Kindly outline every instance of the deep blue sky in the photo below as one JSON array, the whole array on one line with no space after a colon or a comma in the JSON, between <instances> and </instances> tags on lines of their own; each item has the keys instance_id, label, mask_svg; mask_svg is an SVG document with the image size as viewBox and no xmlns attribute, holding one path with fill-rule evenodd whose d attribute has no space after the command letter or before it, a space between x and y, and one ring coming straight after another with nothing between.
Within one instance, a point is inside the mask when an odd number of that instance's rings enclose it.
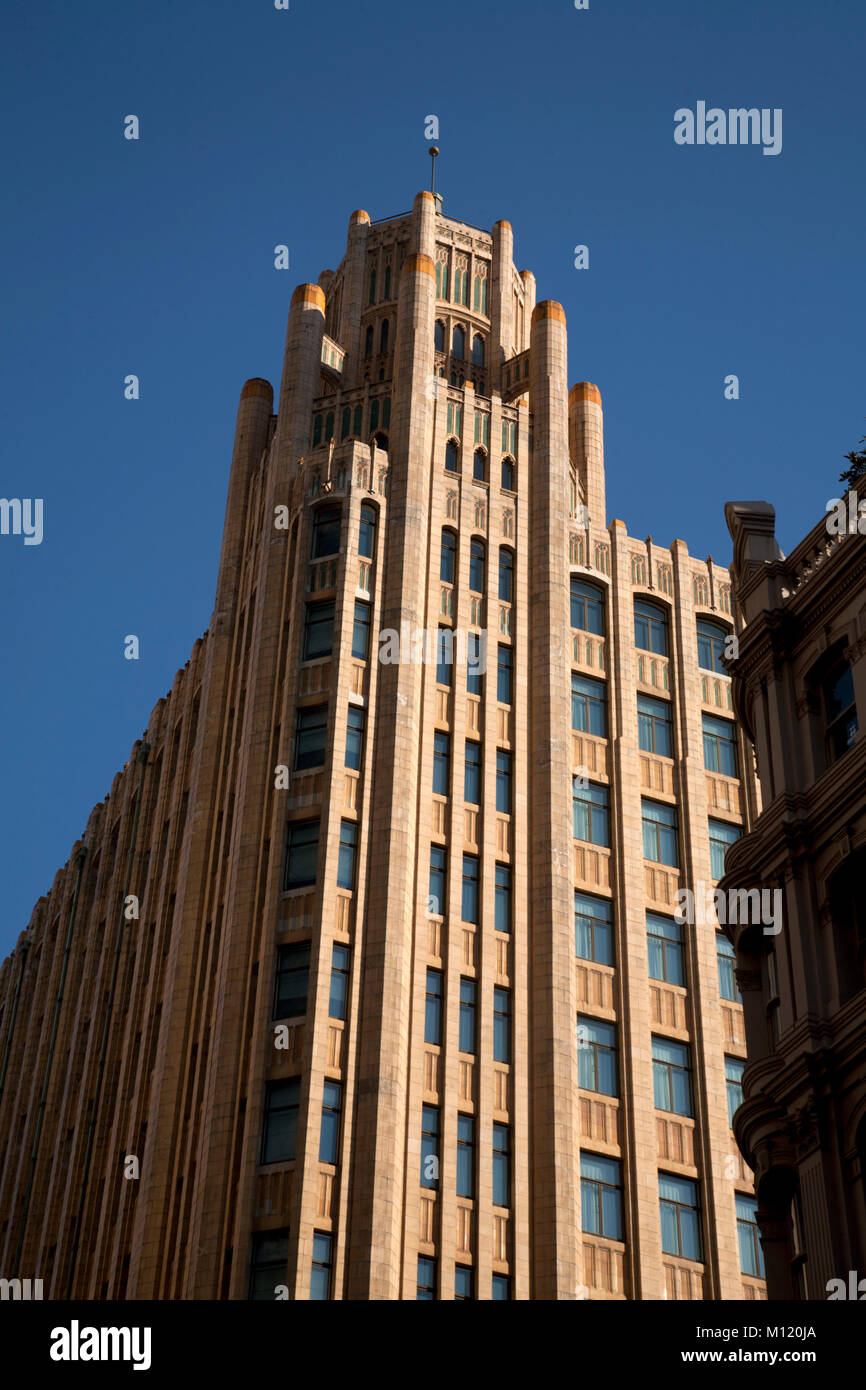
<instances>
[{"instance_id":1,"label":"deep blue sky","mask_svg":"<svg viewBox=\"0 0 866 1390\"><path fill-rule=\"evenodd\" d=\"M848 451L866 430L864 363L864 0L594 0L580 13L570 0L348 3L296 0L282 13L268 0L173 0L75 5L50 0L3 13L0 91L4 107L2 408L4 452L0 496L44 498L46 534L40 547L0 535L3 635L0 953L9 950L72 845L210 617L237 398L244 379L261 374L277 384L290 290L340 261L350 211L361 206L375 219L404 211L429 177L424 116L440 117L438 182L448 213L483 227L506 217L515 227L517 264L535 271L539 296L560 299L568 314L571 379L597 382L604 398L609 515L664 544L681 536L694 554L729 560L723 501L758 496L775 502L782 548L789 549L822 513ZM783 108L783 151L676 146L673 111L697 103ZM125 403L121 383L129 371L141 376L142 400ZM123 660L125 634L140 635L141 661ZM274 244L289 244L291 270L273 269ZM141 140L122 139L126 114L141 117ZM573 269L574 244L590 246L590 270ZM739 374L741 399L723 399L725 374Z\"/></svg>"}]
</instances>

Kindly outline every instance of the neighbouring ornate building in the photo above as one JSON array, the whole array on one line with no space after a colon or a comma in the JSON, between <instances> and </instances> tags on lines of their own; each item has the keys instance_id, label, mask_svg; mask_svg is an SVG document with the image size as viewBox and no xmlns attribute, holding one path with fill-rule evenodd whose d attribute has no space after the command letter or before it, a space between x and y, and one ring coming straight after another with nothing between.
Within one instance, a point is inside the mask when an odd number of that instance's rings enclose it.
<instances>
[{"instance_id":1,"label":"neighbouring ornate building","mask_svg":"<svg viewBox=\"0 0 866 1390\"><path fill-rule=\"evenodd\" d=\"M277 413L269 383L250 379L241 392L213 619L0 972L0 1275L43 1278L47 1297L383 1299L764 1298L752 1182L729 1128L746 1056L731 945L714 921L678 922L677 891L718 881L727 847L754 820L756 783L736 725L722 652L733 625L727 570L606 523L601 395L586 381L568 389L565 315L514 262L510 224L484 231L443 214L440 198L424 191L409 212L376 222L354 212L342 262L292 295Z\"/></svg>"},{"instance_id":2,"label":"neighbouring ornate building","mask_svg":"<svg viewBox=\"0 0 866 1390\"><path fill-rule=\"evenodd\" d=\"M749 1058L743 1083L745 1099L734 1120L737 1140L757 1178L758 1212L770 1298L826 1299L836 1278L849 1288L851 1270L866 1278L866 738L866 538L856 530L836 531L837 517L824 517L787 557L774 539L774 510L765 502L728 503L726 513L733 542L739 656L732 663L735 709L755 747L764 811L729 855L723 889L778 891L782 908L778 932L751 923L727 925L737 958L736 974L743 997ZM866 481L859 482L859 497L866 497ZM857 497L845 509L857 515Z\"/></svg>"}]
</instances>

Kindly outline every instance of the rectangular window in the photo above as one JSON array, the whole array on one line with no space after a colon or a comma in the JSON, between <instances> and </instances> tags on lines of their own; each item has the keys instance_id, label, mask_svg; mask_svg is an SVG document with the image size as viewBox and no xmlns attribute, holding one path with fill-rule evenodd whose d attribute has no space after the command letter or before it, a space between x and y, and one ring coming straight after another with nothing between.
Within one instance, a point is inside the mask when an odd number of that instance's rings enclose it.
<instances>
[{"instance_id":1,"label":"rectangular window","mask_svg":"<svg viewBox=\"0 0 866 1390\"><path fill-rule=\"evenodd\" d=\"M647 911L646 918L648 949L649 973L650 978L682 986L685 982L683 963L682 928L674 919Z\"/></svg>"},{"instance_id":2,"label":"rectangular window","mask_svg":"<svg viewBox=\"0 0 866 1390\"><path fill-rule=\"evenodd\" d=\"M716 933L719 986L720 995L724 999L740 1003L742 1002L735 978L735 953L733 947L723 932Z\"/></svg>"},{"instance_id":3,"label":"rectangular window","mask_svg":"<svg viewBox=\"0 0 866 1390\"><path fill-rule=\"evenodd\" d=\"M643 854L644 859L674 867L679 867L677 835L677 814L675 808L658 802L642 799L642 820Z\"/></svg>"},{"instance_id":4,"label":"rectangular window","mask_svg":"<svg viewBox=\"0 0 866 1390\"><path fill-rule=\"evenodd\" d=\"M277 1286L286 1283L289 1233L288 1228L274 1231L258 1233L253 1236L248 1299L252 1301L274 1301Z\"/></svg>"},{"instance_id":5,"label":"rectangular window","mask_svg":"<svg viewBox=\"0 0 866 1390\"><path fill-rule=\"evenodd\" d=\"M310 660L330 656L332 652L335 605L332 601L306 604L302 660Z\"/></svg>"},{"instance_id":6,"label":"rectangular window","mask_svg":"<svg viewBox=\"0 0 866 1390\"><path fill-rule=\"evenodd\" d=\"M442 995L442 971L428 968L426 974L425 1017L425 1032L424 1037L425 1043L441 1046Z\"/></svg>"},{"instance_id":7,"label":"rectangular window","mask_svg":"<svg viewBox=\"0 0 866 1390\"><path fill-rule=\"evenodd\" d=\"M765 1272L756 1214L757 1210L757 1202L755 1198L739 1193L735 1193L737 1226L741 1273L761 1279L765 1279Z\"/></svg>"},{"instance_id":8,"label":"rectangular window","mask_svg":"<svg viewBox=\"0 0 866 1390\"><path fill-rule=\"evenodd\" d=\"M342 945L334 944L332 950L332 961L329 997L329 1017L345 1020L347 1011L349 968L349 947Z\"/></svg>"},{"instance_id":9,"label":"rectangular window","mask_svg":"<svg viewBox=\"0 0 866 1390\"><path fill-rule=\"evenodd\" d=\"M703 742L705 766L706 770L732 777L737 777L737 761L734 723L705 714L702 718L703 728Z\"/></svg>"},{"instance_id":10,"label":"rectangular window","mask_svg":"<svg viewBox=\"0 0 866 1390\"><path fill-rule=\"evenodd\" d=\"M302 708L297 711L294 766L296 771L322 766L325 761L325 755L328 713L327 704L310 708Z\"/></svg>"},{"instance_id":11,"label":"rectangular window","mask_svg":"<svg viewBox=\"0 0 866 1390\"><path fill-rule=\"evenodd\" d=\"M492 1276L492 1282L491 1297L492 1301L509 1301L511 1297L509 1276L495 1273Z\"/></svg>"},{"instance_id":12,"label":"rectangular window","mask_svg":"<svg viewBox=\"0 0 866 1390\"><path fill-rule=\"evenodd\" d=\"M319 819L309 821L293 822L288 825L284 891L315 884L317 871L319 828Z\"/></svg>"},{"instance_id":13,"label":"rectangular window","mask_svg":"<svg viewBox=\"0 0 866 1390\"><path fill-rule=\"evenodd\" d=\"M357 823L342 819L340 837L337 878L337 886L346 889L353 889L355 882L355 871L358 828Z\"/></svg>"},{"instance_id":14,"label":"rectangular window","mask_svg":"<svg viewBox=\"0 0 866 1390\"><path fill-rule=\"evenodd\" d=\"M497 702L509 705L513 703L513 650L510 646L499 644L498 649L497 682Z\"/></svg>"},{"instance_id":15,"label":"rectangular window","mask_svg":"<svg viewBox=\"0 0 866 1390\"><path fill-rule=\"evenodd\" d=\"M472 1116L460 1113L457 1117L457 1180L456 1191L458 1196L470 1199L474 1197L474 1120Z\"/></svg>"},{"instance_id":16,"label":"rectangular window","mask_svg":"<svg viewBox=\"0 0 866 1390\"><path fill-rule=\"evenodd\" d=\"M616 1035L614 1026L580 1014L577 1021L578 1083L581 1089L612 1096L617 1095Z\"/></svg>"},{"instance_id":17,"label":"rectangular window","mask_svg":"<svg viewBox=\"0 0 866 1390\"><path fill-rule=\"evenodd\" d=\"M467 680L466 685L467 693L480 696L482 692L481 653L481 634L470 631L467 636Z\"/></svg>"},{"instance_id":18,"label":"rectangular window","mask_svg":"<svg viewBox=\"0 0 866 1390\"><path fill-rule=\"evenodd\" d=\"M671 705L667 701L639 695L637 700L639 743L640 750L660 756L672 758L672 732Z\"/></svg>"},{"instance_id":19,"label":"rectangular window","mask_svg":"<svg viewBox=\"0 0 866 1390\"><path fill-rule=\"evenodd\" d=\"M481 802L481 745L476 741L466 739L464 753L464 801L469 804L480 806Z\"/></svg>"},{"instance_id":20,"label":"rectangular window","mask_svg":"<svg viewBox=\"0 0 866 1390\"><path fill-rule=\"evenodd\" d=\"M693 1115L693 1107L689 1055L688 1049L685 1045L653 1035L652 1042L654 1101L656 1109L688 1117Z\"/></svg>"},{"instance_id":21,"label":"rectangular window","mask_svg":"<svg viewBox=\"0 0 866 1390\"><path fill-rule=\"evenodd\" d=\"M496 757L496 808L497 812L510 815L512 811L512 757L510 753L504 750L497 750Z\"/></svg>"},{"instance_id":22,"label":"rectangular window","mask_svg":"<svg viewBox=\"0 0 866 1390\"><path fill-rule=\"evenodd\" d=\"M574 895L575 941L575 953L578 958L613 966L612 909L611 901L576 891Z\"/></svg>"},{"instance_id":23,"label":"rectangular window","mask_svg":"<svg viewBox=\"0 0 866 1390\"><path fill-rule=\"evenodd\" d=\"M711 875L714 880L720 880L724 874L725 856L728 848L740 838L742 832L740 827L716 820L708 820L709 831L711 867Z\"/></svg>"},{"instance_id":24,"label":"rectangular window","mask_svg":"<svg viewBox=\"0 0 866 1390\"><path fill-rule=\"evenodd\" d=\"M436 1259L419 1255L417 1269L417 1284L416 1301L436 1301Z\"/></svg>"},{"instance_id":25,"label":"rectangular window","mask_svg":"<svg viewBox=\"0 0 866 1390\"><path fill-rule=\"evenodd\" d=\"M348 709L345 757L345 767L360 771L365 718L365 712L363 708L351 704Z\"/></svg>"},{"instance_id":26,"label":"rectangular window","mask_svg":"<svg viewBox=\"0 0 866 1390\"><path fill-rule=\"evenodd\" d=\"M696 1261L701 1260L701 1249L697 1184L692 1180L659 1173L659 1190L662 1249L664 1253Z\"/></svg>"},{"instance_id":27,"label":"rectangular window","mask_svg":"<svg viewBox=\"0 0 866 1390\"><path fill-rule=\"evenodd\" d=\"M439 1110L436 1106L424 1105L422 1109L421 1162L420 1185L426 1188L437 1189L439 1184Z\"/></svg>"},{"instance_id":28,"label":"rectangular window","mask_svg":"<svg viewBox=\"0 0 866 1390\"><path fill-rule=\"evenodd\" d=\"M310 1289L310 1301L328 1301L331 1295L332 1257L332 1236L327 1233L315 1231L313 1235L313 1247Z\"/></svg>"},{"instance_id":29,"label":"rectangular window","mask_svg":"<svg viewBox=\"0 0 866 1390\"><path fill-rule=\"evenodd\" d=\"M596 587L572 576L570 586L571 628L602 636L604 635L604 601L602 591Z\"/></svg>"},{"instance_id":30,"label":"rectangular window","mask_svg":"<svg viewBox=\"0 0 866 1390\"><path fill-rule=\"evenodd\" d=\"M450 735L446 732L438 730L434 732L433 777L433 792L437 795L448 796L450 779Z\"/></svg>"},{"instance_id":31,"label":"rectangular window","mask_svg":"<svg viewBox=\"0 0 866 1390\"><path fill-rule=\"evenodd\" d=\"M459 1050L464 1053L474 1054L476 1050L476 983L472 978L460 977L459 1038Z\"/></svg>"},{"instance_id":32,"label":"rectangular window","mask_svg":"<svg viewBox=\"0 0 866 1390\"><path fill-rule=\"evenodd\" d=\"M573 672L571 677L572 687L572 726L574 730L603 738L607 736L606 725L606 688L603 682L581 676Z\"/></svg>"},{"instance_id":33,"label":"rectangular window","mask_svg":"<svg viewBox=\"0 0 866 1390\"><path fill-rule=\"evenodd\" d=\"M503 932L510 932L512 927L512 872L510 866L498 863L495 867L495 899L494 924L495 930Z\"/></svg>"},{"instance_id":34,"label":"rectangular window","mask_svg":"<svg viewBox=\"0 0 866 1390\"><path fill-rule=\"evenodd\" d=\"M366 661L368 652L371 611L370 604L364 601L356 599L354 611L352 646L352 657Z\"/></svg>"},{"instance_id":35,"label":"rectangular window","mask_svg":"<svg viewBox=\"0 0 866 1390\"><path fill-rule=\"evenodd\" d=\"M634 606L635 648L664 656L668 655L667 630L667 623L664 611L656 605L636 600Z\"/></svg>"},{"instance_id":36,"label":"rectangular window","mask_svg":"<svg viewBox=\"0 0 866 1390\"><path fill-rule=\"evenodd\" d=\"M826 745L829 761L838 760L853 745L859 730L852 667L843 659L835 663L822 682L822 690L826 727Z\"/></svg>"},{"instance_id":37,"label":"rectangular window","mask_svg":"<svg viewBox=\"0 0 866 1390\"><path fill-rule=\"evenodd\" d=\"M507 988L496 986L494 990L494 1019L493 1044L494 1060L506 1064L510 1062L510 994Z\"/></svg>"},{"instance_id":38,"label":"rectangular window","mask_svg":"<svg viewBox=\"0 0 866 1390\"><path fill-rule=\"evenodd\" d=\"M474 1300L473 1281L473 1267L455 1264L455 1301Z\"/></svg>"},{"instance_id":39,"label":"rectangular window","mask_svg":"<svg viewBox=\"0 0 866 1390\"><path fill-rule=\"evenodd\" d=\"M732 1128L734 1114L738 1107L742 1104L743 1096L742 1080L745 1066L745 1062L741 1059L725 1055L725 1064L726 1086L729 1122Z\"/></svg>"},{"instance_id":40,"label":"rectangular window","mask_svg":"<svg viewBox=\"0 0 866 1390\"><path fill-rule=\"evenodd\" d=\"M319 1158L320 1162L333 1165L337 1163L342 1093L342 1084L327 1079L324 1083L321 1120Z\"/></svg>"},{"instance_id":41,"label":"rectangular window","mask_svg":"<svg viewBox=\"0 0 866 1390\"><path fill-rule=\"evenodd\" d=\"M306 1015L310 956L310 941L295 944L278 947L273 1015L276 1020Z\"/></svg>"},{"instance_id":42,"label":"rectangular window","mask_svg":"<svg viewBox=\"0 0 866 1390\"><path fill-rule=\"evenodd\" d=\"M313 513L311 558L315 559L340 553L341 517L341 506L326 506L318 507Z\"/></svg>"},{"instance_id":43,"label":"rectangular window","mask_svg":"<svg viewBox=\"0 0 866 1390\"><path fill-rule=\"evenodd\" d=\"M610 844L608 798L608 790L605 786L594 784L583 786L579 785L579 779L575 778L573 785L573 834L576 839L608 848Z\"/></svg>"},{"instance_id":44,"label":"rectangular window","mask_svg":"<svg viewBox=\"0 0 866 1390\"><path fill-rule=\"evenodd\" d=\"M505 1207L510 1206L510 1149L509 1130L506 1124L493 1123L493 1190L492 1197L494 1205Z\"/></svg>"},{"instance_id":45,"label":"rectangular window","mask_svg":"<svg viewBox=\"0 0 866 1390\"><path fill-rule=\"evenodd\" d=\"M477 925L479 921L479 862L477 856L463 854L462 883L462 897L461 912L462 920Z\"/></svg>"},{"instance_id":46,"label":"rectangular window","mask_svg":"<svg viewBox=\"0 0 866 1390\"><path fill-rule=\"evenodd\" d=\"M433 915L444 915L446 900L446 851L444 847L431 844L430 859L429 889L430 911Z\"/></svg>"},{"instance_id":47,"label":"rectangular window","mask_svg":"<svg viewBox=\"0 0 866 1390\"><path fill-rule=\"evenodd\" d=\"M262 1164L293 1160L296 1155L297 1132L300 1089L300 1078L296 1078L270 1083L266 1086L261 1158Z\"/></svg>"},{"instance_id":48,"label":"rectangular window","mask_svg":"<svg viewBox=\"0 0 866 1390\"><path fill-rule=\"evenodd\" d=\"M622 1185L620 1164L615 1160L582 1151L580 1156L581 1174L581 1206L583 1231L609 1239L622 1241Z\"/></svg>"},{"instance_id":49,"label":"rectangular window","mask_svg":"<svg viewBox=\"0 0 866 1390\"><path fill-rule=\"evenodd\" d=\"M437 645L436 682L441 685L450 687L452 683L453 665L453 634L451 629L444 627L439 627L437 631Z\"/></svg>"}]
</instances>

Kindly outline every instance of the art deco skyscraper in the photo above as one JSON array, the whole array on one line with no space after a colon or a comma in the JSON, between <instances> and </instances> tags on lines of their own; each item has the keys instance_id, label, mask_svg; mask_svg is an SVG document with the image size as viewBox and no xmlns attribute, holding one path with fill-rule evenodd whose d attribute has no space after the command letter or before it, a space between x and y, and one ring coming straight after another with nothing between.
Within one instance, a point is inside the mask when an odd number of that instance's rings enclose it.
<instances>
[{"instance_id":1,"label":"art deco skyscraper","mask_svg":"<svg viewBox=\"0 0 866 1390\"><path fill-rule=\"evenodd\" d=\"M762 1298L751 1183L728 1127L746 1050L728 943L713 923L675 921L676 891L719 879L726 846L753 817L753 780L733 718L721 650L732 619L727 571L606 523L601 396L588 382L568 389L565 312L515 266L510 224L486 232L444 215L439 198L421 192L411 212L375 223L354 212L342 263L292 295L277 415L269 383L251 379L241 391L214 617L30 924L1 973L0 1274L44 1278L46 1293L94 1298Z\"/></svg>"}]
</instances>

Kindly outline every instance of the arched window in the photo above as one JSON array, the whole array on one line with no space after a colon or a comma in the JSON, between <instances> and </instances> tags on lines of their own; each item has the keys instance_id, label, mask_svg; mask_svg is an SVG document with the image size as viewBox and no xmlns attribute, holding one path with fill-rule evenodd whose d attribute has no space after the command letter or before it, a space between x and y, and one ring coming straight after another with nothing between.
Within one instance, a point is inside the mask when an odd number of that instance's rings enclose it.
<instances>
[{"instance_id":1,"label":"arched window","mask_svg":"<svg viewBox=\"0 0 866 1390\"><path fill-rule=\"evenodd\" d=\"M372 558L374 554L377 517L376 510L371 504L363 504L361 508L358 550L359 557Z\"/></svg>"},{"instance_id":2,"label":"arched window","mask_svg":"<svg viewBox=\"0 0 866 1390\"><path fill-rule=\"evenodd\" d=\"M604 595L600 589L577 578L571 577L571 627L603 637L605 631L604 610Z\"/></svg>"},{"instance_id":3,"label":"arched window","mask_svg":"<svg viewBox=\"0 0 866 1390\"><path fill-rule=\"evenodd\" d=\"M384 298L386 301L390 299L391 283L391 265L389 264L385 266L384 281Z\"/></svg>"},{"instance_id":4,"label":"arched window","mask_svg":"<svg viewBox=\"0 0 866 1390\"><path fill-rule=\"evenodd\" d=\"M372 355L373 347L374 330L372 324L367 326L365 337L365 357L369 357Z\"/></svg>"},{"instance_id":5,"label":"arched window","mask_svg":"<svg viewBox=\"0 0 866 1390\"><path fill-rule=\"evenodd\" d=\"M353 428L352 433L356 436L360 436L362 431L363 407L359 404L354 408L353 423Z\"/></svg>"},{"instance_id":6,"label":"arched window","mask_svg":"<svg viewBox=\"0 0 866 1390\"><path fill-rule=\"evenodd\" d=\"M389 321L387 318L382 321L380 331L380 341L379 350L380 354L386 354L388 350L389 332Z\"/></svg>"},{"instance_id":7,"label":"arched window","mask_svg":"<svg viewBox=\"0 0 866 1390\"><path fill-rule=\"evenodd\" d=\"M705 620L698 620L697 625L698 656L699 668L727 675L721 660L728 632L721 626Z\"/></svg>"},{"instance_id":8,"label":"arched window","mask_svg":"<svg viewBox=\"0 0 866 1390\"><path fill-rule=\"evenodd\" d=\"M503 489L513 491L515 488L515 468L514 461L508 457L503 457L501 467L501 485Z\"/></svg>"},{"instance_id":9,"label":"arched window","mask_svg":"<svg viewBox=\"0 0 866 1390\"><path fill-rule=\"evenodd\" d=\"M667 617L663 609L653 604L639 600L634 603L634 616L635 644L636 648L664 656L668 656Z\"/></svg>"},{"instance_id":10,"label":"arched window","mask_svg":"<svg viewBox=\"0 0 866 1390\"><path fill-rule=\"evenodd\" d=\"M383 428L387 429L390 425L391 405L391 397L385 397L383 401L382 412L382 422Z\"/></svg>"},{"instance_id":11,"label":"arched window","mask_svg":"<svg viewBox=\"0 0 866 1390\"><path fill-rule=\"evenodd\" d=\"M499 554L499 601L511 603L513 599L513 570L514 560L513 553L508 547L500 547Z\"/></svg>"},{"instance_id":12,"label":"arched window","mask_svg":"<svg viewBox=\"0 0 866 1390\"><path fill-rule=\"evenodd\" d=\"M445 324L438 319L435 324L434 333L434 349L440 351L444 351L445 347Z\"/></svg>"},{"instance_id":13,"label":"arched window","mask_svg":"<svg viewBox=\"0 0 866 1390\"><path fill-rule=\"evenodd\" d=\"M483 449L479 449L474 452L473 461L473 478L477 481L484 481L486 473L486 457Z\"/></svg>"},{"instance_id":14,"label":"arched window","mask_svg":"<svg viewBox=\"0 0 866 1390\"><path fill-rule=\"evenodd\" d=\"M458 472L458 454L456 441L449 439L446 444L445 457L445 467L447 471Z\"/></svg>"},{"instance_id":15,"label":"arched window","mask_svg":"<svg viewBox=\"0 0 866 1390\"><path fill-rule=\"evenodd\" d=\"M322 435L323 418L321 414L317 414L314 418L312 444L314 448L321 443Z\"/></svg>"},{"instance_id":16,"label":"arched window","mask_svg":"<svg viewBox=\"0 0 866 1390\"><path fill-rule=\"evenodd\" d=\"M465 331L460 325L456 325L453 331L452 340L452 356L457 359L463 360L465 356Z\"/></svg>"},{"instance_id":17,"label":"arched window","mask_svg":"<svg viewBox=\"0 0 866 1390\"><path fill-rule=\"evenodd\" d=\"M379 422L380 402L377 398L371 402L370 408L369 427L369 432L373 433L377 430Z\"/></svg>"},{"instance_id":18,"label":"arched window","mask_svg":"<svg viewBox=\"0 0 866 1390\"><path fill-rule=\"evenodd\" d=\"M315 559L340 553L341 507L337 505L318 506L313 513L311 558Z\"/></svg>"},{"instance_id":19,"label":"arched window","mask_svg":"<svg viewBox=\"0 0 866 1390\"><path fill-rule=\"evenodd\" d=\"M377 448L386 451L388 450L388 435L382 431L378 431L373 438L375 444Z\"/></svg>"},{"instance_id":20,"label":"arched window","mask_svg":"<svg viewBox=\"0 0 866 1390\"><path fill-rule=\"evenodd\" d=\"M472 340L472 364L479 366L483 366L485 352L484 339L477 333Z\"/></svg>"},{"instance_id":21,"label":"arched window","mask_svg":"<svg viewBox=\"0 0 866 1390\"><path fill-rule=\"evenodd\" d=\"M324 436L325 442L329 442L333 438L334 434L335 415L333 411L330 411L326 414Z\"/></svg>"},{"instance_id":22,"label":"arched window","mask_svg":"<svg viewBox=\"0 0 866 1390\"><path fill-rule=\"evenodd\" d=\"M369 289L369 304L371 305L375 303L376 282L376 272L375 268L370 270Z\"/></svg>"},{"instance_id":23,"label":"arched window","mask_svg":"<svg viewBox=\"0 0 866 1390\"><path fill-rule=\"evenodd\" d=\"M342 410L341 425L341 439L345 439L349 435L351 428L351 408L347 406Z\"/></svg>"},{"instance_id":24,"label":"arched window","mask_svg":"<svg viewBox=\"0 0 866 1390\"><path fill-rule=\"evenodd\" d=\"M446 527L442 532L440 558L440 581L448 583L455 583L457 539L455 532Z\"/></svg>"},{"instance_id":25,"label":"arched window","mask_svg":"<svg viewBox=\"0 0 866 1390\"><path fill-rule=\"evenodd\" d=\"M480 538L472 538L470 549L469 586L470 590L483 594L484 589L485 544Z\"/></svg>"}]
</instances>

